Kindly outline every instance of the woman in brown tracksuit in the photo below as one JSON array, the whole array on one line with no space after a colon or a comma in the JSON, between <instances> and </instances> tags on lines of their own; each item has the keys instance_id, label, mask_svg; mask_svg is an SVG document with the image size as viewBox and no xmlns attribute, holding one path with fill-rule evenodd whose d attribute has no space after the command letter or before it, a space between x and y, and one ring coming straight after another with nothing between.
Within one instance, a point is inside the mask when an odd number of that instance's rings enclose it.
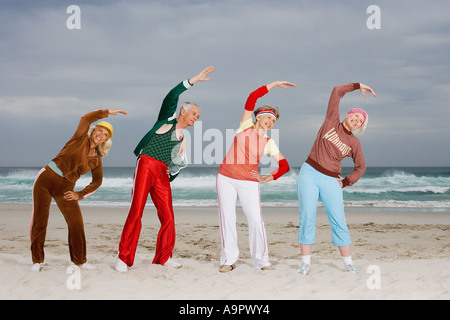
<instances>
[{"instance_id":1,"label":"woman in brown tracksuit","mask_svg":"<svg viewBox=\"0 0 450 320\"><path fill-rule=\"evenodd\" d=\"M94 267L86 263L86 245L82 214L77 200L86 198L96 191L102 183L103 171L101 157L107 155L110 147L113 130L112 126L104 121L100 122L94 127L90 128L91 123L106 117L120 113L127 114L125 110L113 109L92 111L82 117L75 133L56 157L46 166L40 170L34 183L33 190L33 209L30 227L31 250L33 264L32 271L41 271L41 265L44 261L44 245L49 214L51 199L54 198L67 223L69 231L69 248L71 260L74 264L90 270ZM77 192L73 191L77 180L88 171L92 171L92 182L82 190Z\"/></svg>"}]
</instances>

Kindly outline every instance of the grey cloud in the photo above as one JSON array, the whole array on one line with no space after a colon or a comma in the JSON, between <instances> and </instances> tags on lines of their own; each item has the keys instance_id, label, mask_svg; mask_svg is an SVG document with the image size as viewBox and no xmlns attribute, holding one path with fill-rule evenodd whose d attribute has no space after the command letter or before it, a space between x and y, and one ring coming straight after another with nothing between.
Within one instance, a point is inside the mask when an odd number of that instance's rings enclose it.
<instances>
[{"instance_id":1,"label":"grey cloud","mask_svg":"<svg viewBox=\"0 0 450 320\"><path fill-rule=\"evenodd\" d=\"M41 1L31 5L21 1L0 5L0 65L3 71L0 77L0 127L2 137L7 127L9 139L0 138L0 150L8 148L13 156L0 153L0 165L41 165L56 153L65 141L53 137L53 132L63 130L58 136L69 137L81 114L97 108L120 107L129 110L129 116L111 118L119 131L108 164L134 166L133 147L152 124L164 95L178 82L195 74L208 65L217 67L210 82L197 84L182 96L181 100L193 100L201 105L203 128L236 128L247 95L259 86L275 80L288 80L297 84L297 88L273 90L260 101L281 107L281 119L276 125L280 132L281 152L295 165L300 165L307 155L324 116L329 95L334 85L349 82L362 82L373 87L379 97L364 99L359 92L348 94L342 101L342 115L353 106L366 107L370 117L369 129L361 139L369 165L449 165L450 154L441 147L448 144L445 139L450 133L446 122L450 115L448 104L450 93L448 53L450 44L450 26L447 15L449 7L448 1L377 1L381 9L382 30L367 30L366 25L368 1L224 1L75 1L82 9L82 30L69 31L64 25L68 15L64 9L74 1ZM55 148L39 148L40 141L23 133L10 123L22 124L46 137L45 144ZM27 157L27 150L34 150L35 158ZM427 148L417 149L415 142Z\"/></svg>"}]
</instances>

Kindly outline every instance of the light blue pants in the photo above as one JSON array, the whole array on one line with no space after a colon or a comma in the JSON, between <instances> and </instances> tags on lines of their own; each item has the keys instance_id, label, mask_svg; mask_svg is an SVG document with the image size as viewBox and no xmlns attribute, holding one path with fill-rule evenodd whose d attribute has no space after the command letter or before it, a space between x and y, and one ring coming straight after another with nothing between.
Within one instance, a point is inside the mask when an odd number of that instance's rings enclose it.
<instances>
[{"instance_id":1,"label":"light blue pants","mask_svg":"<svg viewBox=\"0 0 450 320\"><path fill-rule=\"evenodd\" d=\"M332 243L337 246L347 246L351 244L350 236L345 218L342 189L337 179L321 173L305 162L301 168L298 180L297 189L300 206L300 219L298 241L302 244L311 244L315 243L315 230L317 207L318 198L320 197L328 217L332 232Z\"/></svg>"}]
</instances>

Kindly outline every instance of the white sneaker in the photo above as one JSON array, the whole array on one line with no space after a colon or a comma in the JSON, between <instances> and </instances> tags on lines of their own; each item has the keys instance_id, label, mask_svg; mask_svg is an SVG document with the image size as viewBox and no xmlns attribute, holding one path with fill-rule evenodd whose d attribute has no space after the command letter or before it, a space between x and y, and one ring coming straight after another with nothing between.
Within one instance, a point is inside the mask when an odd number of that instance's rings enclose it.
<instances>
[{"instance_id":1,"label":"white sneaker","mask_svg":"<svg viewBox=\"0 0 450 320\"><path fill-rule=\"evenodd\" d=\"M301 267L299 268L298 273L302 274L303 275L307 275L309 271L310 267L310 265L305 263L302 263Z\"/></svg>"},{"instance_id":2,"label":"white sneaker","mask_svg":"<svg viewBox=\"0 0 450 320\"><path fill-rule=\"evenodd\" d=\"M115 267L115 270L118 272L124 273L128 271L128 267L123 261L118 258L117 259Z\"/></svg>"},{"instance_id":3,"label":"white sneaker","mask_svg":"<svg viewBox=\"0 0 450 320\"><path fill-rule=\"evenodd\" d=\"M163 264L163 266L171 267L177 269L182 267L182 265L171 258L169 258L166 263Z\"/></svg>"},{"instance_id":4,"label":"white sneaker","mask_svg":"<svg viewBox=\"0 0 450 320\"><path fill-rule=\"evenodd\" d=\"M79 266L81 269L88 270L93 270L97 268L93 265L88 263L84 263L83 265Z\"/></svg>"},{"instance_id":5,"label":"white sneaker","mask_svg":"<svg viewBox=\"0 0 450 320\"><path fill-rule=\"evenodd\" d=\"M36 263L32 265L32 267L31 271L34 272L40 272L42 268L41 264L40 263Z\"/></svg>"},{"instance_id":6,"label":"white sneaker","mask_svg":"<svg viewBox=\"0 0 450 320\"><path fill-rule=\"evenodd\" d=\"M347 272L348 271L354 274L360 274L360 272L351 264L350 264L346 265Z\"/></svg>"}]
</instances>

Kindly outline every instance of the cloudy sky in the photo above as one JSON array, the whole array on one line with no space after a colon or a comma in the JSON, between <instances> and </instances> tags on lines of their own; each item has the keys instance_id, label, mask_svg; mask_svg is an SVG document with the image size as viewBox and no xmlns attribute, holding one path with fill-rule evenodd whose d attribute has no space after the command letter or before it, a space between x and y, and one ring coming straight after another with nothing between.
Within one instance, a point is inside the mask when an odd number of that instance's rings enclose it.
<instances>
[{"instance_id":1,"label":"cloudy sky","mask_svg":"<svg viewBox=\"0 0 450 320\"><path fill-rule=\"evenodd\" d=\"M358 90L346 95L341 103L341 116L354 107L366 108L370 118L368 129L360 138L368 166L450 166L450 22L448 15L450 4L448 0L407 1L355 0L330 1L274 0L207 0L154 1L150 0L47 0L37 1L7 0L0 3L0 166L44 166L55 156L71 136L83 114L101 108L124 108L130 113L107 118L116 127L111 154L104 159L104 166L135 166L135 158L132 152L136 144L153 124L165 95L176 84L213 64L215 68L211 81L197 84L181 96L181 101L195 101L201 108L200 135L194 136L194 128L188 129L198 147L206 148L211 142L205 133L223 133L238 126L244 103L249 93L260 86L276 80L286 80L298 84L296 88L284 89L276 88L257 103L277 105L281 110L281 117L277 124L280 150L293 166L300 166L306 158L325 115L329 95L334 85L351 82L365 83L373 88L379 96L364 98ZM381 29L368 29L367 20L372 16L366 10L372 3L379 6ZM66 10L71 4L80 7L80 29L69 29L66 21L72 17Z\"/></svg>"}]
</instances>

